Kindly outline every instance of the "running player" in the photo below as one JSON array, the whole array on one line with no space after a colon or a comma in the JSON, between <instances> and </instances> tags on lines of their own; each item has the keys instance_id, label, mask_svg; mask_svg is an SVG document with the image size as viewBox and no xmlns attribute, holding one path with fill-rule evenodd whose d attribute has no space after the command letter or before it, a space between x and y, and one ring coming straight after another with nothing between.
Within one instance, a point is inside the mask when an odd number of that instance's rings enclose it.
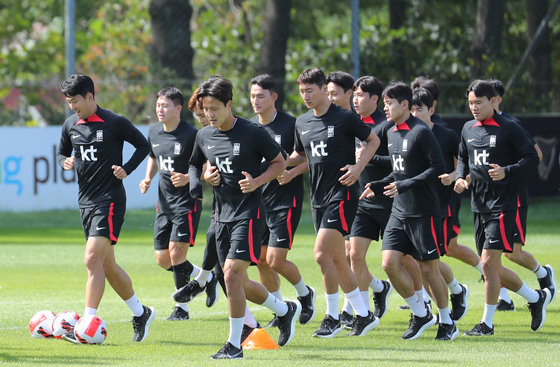
<instances>
[{"instance_id":1,"label":"running player","mask_svg":"<svg viewBox=\"0 0 560 367\"><path fill-rule=\"evenodd\" d=\"M366 165L371 159L380 143L372 129L362 122L356 114L345 110L331 103L327 94L326 77L320 68L311 68L302 72L297 79L301 96L309 111L296 119L296 138L295 147L288 162L289 165L297 165L306 161L309 168L313 218L317 235L314 250L315 258L321 269L327 302L326 316L320 326L313 335L319 337L332 337L342 331L338 310L338 285L342 288L357 315L349 335L362 336L377 325L379 321L365 305L361 296L357 281L346 259L343 236L349 233L358 204L359 188L355 183ZM355 138L366 142L360 163L355 160Z\"/></svg>"},{"instance_id":2,"label":"running player","mask_svg":"<svg viewBox=\"0 0 560 367\"><path fill-rule=\"evenodd\" d=\"M80 74L74 74L61 83L60 89L74 114L66 119L63 125L57 157L58 164L65 170L76 168L79 188L78 200L82 224L86 240L84 261L89 274L85 291L85 306L84 315L95 315L103 295L106 280L131 310L134 333L132 340L138 342L144 341L148 335L149 327L155 316L154 308L142 305L134 291L129 275L116 263L114 251L124 219L126 204L126 195L122 181L139 165L149 152L149 144L143 135L124 117L97 106L93 81L90 77ZM123 166L122 159L122 150L125 140L136 148L130 159ZM73 332L63 334L63 339L80 345Z\"/></svg>"},{"instance_id":3,"label":"running player","mask_svg":"<svg viewBox=\"0 0 560 367\"><path fill-rule=\"evenodd\" d=\"M329 100L334 104L343 108L349 111L352 111L351 103L352 99L352 91L354 82L354 78L349 74L345 72L341 71L332 71L327 77L327 91Z\"/></svg>"},{"instance_id":4,"label":"running player","mask_svg":"<svg viewBox=\"0 0 560 367\"><path fill-rule=\"evenodd\" d=\"M493 318L497 307L500 284L512 290L528 300L532 318L531 329L535 331L541 328L546 318L546 310L551 298L550 289L532 290L512 271L501 264L501 256L503 252L513 252L512 240L515 223L519 178L538 162L538 156L529 139L518 125L494 113L494 103L496 92L491 82L481 80L473 81L467 90L469 107L474 118L463 126L456 173L455 191L461 193L470 187L476 245L481 258L485 282L485 303L482 321L464 334L471 336L490 335L494 333ZM471 185L465 180L468 173L472 179Z\"/></svg>"},{"instance_id":5,"label":"running player","mask_svg":"<svg viewBox=\"0 0 560 367\"><path fill-rule=\"evenodd\" d=\"M432 94L434 102L433 108L434 112L431 117L431 121L436 124L442 124L447 127L449 127L447 123L440 115L435 112L439 97L440 91L438 83L433 79L428 78L424 76L419 76L411 83L411 87L413 90L421 87L426 89Z\"/></svg>"}]
</instances>

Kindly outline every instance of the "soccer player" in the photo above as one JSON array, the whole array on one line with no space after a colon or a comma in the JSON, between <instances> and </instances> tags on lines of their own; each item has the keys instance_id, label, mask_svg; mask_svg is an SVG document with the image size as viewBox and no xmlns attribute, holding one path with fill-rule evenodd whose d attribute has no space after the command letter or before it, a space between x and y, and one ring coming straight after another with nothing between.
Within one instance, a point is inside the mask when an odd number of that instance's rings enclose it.
<instances>
[{"instance_id":1,"label":"soccer player","mask_svg":"<svg viewBox=\"0 0 560 367\"><path fill-rule=\"evenodd\" d=\"M439 86L435 80L428 78L424 76L419 76L411 83L411 87L413 90L419 88L425 88L432 94L434 102L433 106L434 112L431 117L431 121L436 124L441 124L447 127L448 125L446 121L438 114L435 112L439 97L440 91Z\"/></svg>"},{"instance_id":2,"label":"soccer player","mask_svg":"<svg viewBox=\"0 0 560 367\"><path fill-rule=\"evenodd\" d=\"M287 260L288 251L292 248L293 238L301 216L303 197L303 178L302 173L306 171L307 166L304 162L295 167L290 167L283 172L278 177L263 186L263 202L266 213L266 233L263 239L258 267L261 282L277 299L282 300L278 272L293 285L303 309L300 314L300 324L306 324L312 320L315 314L315 292L313 288L305 284L297 266L292 262ZM288 154L292 154L294 143L294 135L295 117L276 109L275 102L278 97L277 84L274 78L267 74L263 74L251 79L250 99L255 115L252 121L263 127L266 131L282 148ZM269 325L274 327L277 321L276 316ZM262 171L266 169L267 163L264 161Z\"/></svg>"},{"instance_id":3,"label":"soccer player","mask_svg":"<svg viewBox=\"0 0 560 367\"><path fill-rule=\"evenodd\" d=\"M377 325L379 321L365 305L358 286L357 280L346 259L344 240L343 236L349 234L358 203L359 187L355 183L366 165L371 159L379 144L379 139L371 129L359 119L357 114L343 109L331 103L327 95L326 77L320 68L311 68L302 72L297 79L301 96L309 111L296 119L296 145L288 161L288 165L296 165L306 161L309 168L313 218L317 235L314 250L315 258L321 269L327 302L326 315L320 326L313 335L317 337L332 337L342 331L338 310L338 285L342 288L357 315L349 335L362 336ZM363 159L357 163L355 159L355 138L366 142L361 155Z\"/></svg>"},{"instance_id":4,"label":"soccer player","mask_svg":"<svg viewBox=\"0 0 560 367\"><path fill-rule=\"evenodd\" d=\"M383 267L395 289L405 300L412 312L409 328L403 335L402 339L414 339L420 336L424 330L435 324L435 318L415 292L413 278L402 266L403 257L408 254L417 260L424 278L431 288L438 309L439 325L436 340L452 340L458 335L458 331L451 317L448 305L448 295L446 283L440 271L438 248L441 242L439 201L437 193L437 178L444 170L443 158L440 147L429 127L410 113L412 94L411 88L402 82L391 82L383 92L384 110L388 121L393 122L395 126L388 132L388 150L392 160L392 173L384 179L369 183L360 198L370 197L374 195L385 195L393 198L392 210L383 236L382 255Z\"/></svg>"},{"instance_id":5,"label":"soccer player","mask_svg":"<svg viewBox=\"0 0 560 367\"><path fill-rule=\"evenodd\" d=\"M149 144L143 135L132 124L128 119L98 106L95 99L94 83L90 77L80 74L74 74L61 83L60 88L74 114L66 119L63 125L57 157L58 164L65 170L77 169L79 190L78 199L82 224L86 240L84 260L88 273L88 278L85 291L85 306L84 315L95 315L103 295L106 280L131 310L134 333L132 340L138 342L144 341L148 335L149 327L155 316L155 308L143 306L133 289L130 277L116 262L114 251L124 219L126 204L126 195L122 181L139 165L149 152ZM133 145L136 149L127 163L122 163L122 149L125 141ZM73 332L63 335L64 340L79 344Z\"/></svg>"},{"instance_id":6,"label":"soccer player","mask_svg":"<svg viewBox=\"0 0 560 367\"><path fill-rule=\"evenodd\" d=\"M182 288L189 280L191 275L197 275L200 270L197 266L192 265L187 259L188 248L194 246L199 221L202 208L202 201L193 199L189 193L188 163L191 155L197 131L193 126L182 120L180 116L184 101L183 93L175 87L169 87L161 90L157 93L156 110L157 117L160 124L155 124L149 129L148 140L151 146L144 179L140 181L139 186L142 194L147 192L155 175L159 172L158 198L154 228L154 248L157 263L163 268L172 271L176 290ZM166 320L177 321L189 319L188 307L186 303L177 303L172 313Z\"/></svg>"},{"instance_id":7,"label":"soccer player","mask_svg":"<svg viewBox=\"0 0 560 367\"><path fill-rule=\"evenodd\" d=\"M516 223L513 240L514 244L512 253L505 253L506 258L532 271L536 276L541 289L548 288L551 293L551 303L554 299L556 294L555 290L554 275L554 271L551 265L541 266L531 253L524 250L527 220L528 206L528 192L525 177L519 178L519 192L517 202L517 206ZM542 159L542 153L539 147L529 134L523 127L520 122L515 116L504 113L500 110L500 105L503 99L505 92L505 88L502 82L498 80L491 80L497 94L494 108L497 114L518 124L525 132L531 141L540 159ZM506 311L515 310L514 305L505 288L501 286L498 306L497 311Z\"/></svg>"},{"instance_id":8,"label":"soccer player","mask_svg":"<svg viewBox=\"0 0 560 367\"><path fill-rule=\"evenodd\" d=\"M352 111L351 103L352 99L352 91L354 82L354 78L348 73L341 71L332 71L327 77L327 92L329 100L336 105L341 107L349 111Z\"/></svg>"},{"instance_id":9,"label":"soccer player","mask_svg":"<svg viewBox=\"0 0 560 367\"><path fill-rule=\"evenodd\" d=\"M352 270L356 276L365 305L369 308L369 287L373 292L374 307L373 315L380 319L385 315L389 296L394 289L389 281L376 279L367 268L366 256L371 240L379 241L388 220L392 204L392 198L382 195L360 200L349 237L350 241L350 257ZM358 179L359 186L363 187L369 182L386 177L391 172L392 167L387 148L387 133L391 126L386 120L385 114L377 107L383 91L383 84L374 76L361 76L353 85L353 103L355 110L361 118L373 131L380 140L380 144L374 156L368 163ZM364 144L360 143L360 152ZM341 312L341 319L345 312Z\"/></svg>"},{"instance_id":10,"label":"soccer player","mask_svg":"<svg viewBox=\"0 0 560 367\"><path fill-rule=\"evenodd\" d=\"M474 215L474 228L476 245L481 258L485 282L485 305L481 322L464 334L471 336L492 335L494 332L493 319L497 306L501 284L528 300L532 318L531 329L535 331L541 328L546 318L546 310L551 298L550 289L532 290L512 271L501 264L501 256L503 252L513 252L513 234L515 224L519 178L538 162L538 156L529 139L518 125L494 113L494 103L496 92L491 82L476 79L467 89L469 107L474 118L463 126L456 173L455 191L461 193L465 190L471 188L471 204ZM469 184L465 179L468 173L473 181Z\"/></svg>"},{"instance_id":11,"label":"soccer player","mask_svg":"<svg viewBox=\"0 0 560 367\"><path fill-rule=\"evenodd\" d=\"M241 338L247 299L270 309L278 316L278 325L280 332L278 343L281 346L286 345L292 338L295 332L295 324L301 311L300 302L284 302L276 299L263 285L248 278L247 269L251 263L257 263L260 255L260 241L264 227L261 211L261 186L274 179L284 171L286 165L283 153L279 145L260 127L249 121L233 115L232 110L233 87L230 81L216 76L201 84L198 96L210 125L200 130L196 138L195 146L190 162L192 169L199 172L208 160L219 173L220 181L214 188L216 223L216 237L219 262L223 267L228 297L230 316L230 334L224 347L210 358L215 359L236 359L243 358ZM265 172L261 172L261 162L264 158L269 164ZM201 193L191 191L194 197L200 197ZM212 186L217 182L210 180Z\"/></svg>"}]
</instances>

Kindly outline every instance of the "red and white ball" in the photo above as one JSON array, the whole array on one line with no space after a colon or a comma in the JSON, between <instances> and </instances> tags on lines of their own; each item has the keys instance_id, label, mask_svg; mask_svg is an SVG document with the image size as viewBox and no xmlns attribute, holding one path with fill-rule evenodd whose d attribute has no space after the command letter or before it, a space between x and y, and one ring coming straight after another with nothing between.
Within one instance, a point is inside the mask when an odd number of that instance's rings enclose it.
<instances>
[{"instance_id":1,"label":"red and white ball","mask_svg":"<svg viewBox=\"0 0 560 367\"><path fill-rule=\"evenodd\" d=\"M32 336L36 338L52 338L53 336L52 324L55 317L55 313L51 311L47 310L43 310L36 313L32 318L29 323L29 329Z\"/></svg>"},{"instance_id":2,"label":"red and white ball","mask_svg":"<svg viewBox=\"0 0 560 367\"><path fill-rule=\"evenodd\" d=\"M75 335L78 340L83 344L101 344L106 339L107 333L107 327L105 323L99 316L93 315L87 315L79 319L74 328Z\"/></svg>"},{"instance_id":3,"label":"red and white ball","mask_svg":"<svg viewBox=\"0 0 560 367\"><path fill-rule=\"evenodd\" d=\"M72 311L63 311L56 314L52 324L52 335L56 337L60 336L73 330L80 317L76 312Z\"/></svg>"}]
</instances>

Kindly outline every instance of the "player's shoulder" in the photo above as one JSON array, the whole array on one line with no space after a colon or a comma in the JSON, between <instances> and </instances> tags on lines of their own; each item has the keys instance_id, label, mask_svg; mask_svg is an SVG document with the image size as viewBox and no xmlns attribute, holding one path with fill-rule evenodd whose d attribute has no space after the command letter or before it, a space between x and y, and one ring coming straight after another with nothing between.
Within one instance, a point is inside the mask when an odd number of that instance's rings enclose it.
<instances>
[{"instance_id":1,"label":"player's shoulder","mask_svg":"<svg viewBox=\"0 0 560 367\"><path fill-rule=\"evenodd\" d=\"M277 117L276 115L275 121L276 121L284 123L290 122L288 123L294 124L296 120L296 117L284 111L280 110L277 111Z\"/></svg>"},{"instance_id":2,"label":"player's shoulder","mask_svg":"<svg viewBox=\"0 0 560 367\"><path fill-rule=\"evenodd\" d=\"M310 121L315 118L314 113L313 115L313 110L310 109L304 113L300 115L296 118L296 126L302 124L308 123Z\"/></svg>"}]
</instances>

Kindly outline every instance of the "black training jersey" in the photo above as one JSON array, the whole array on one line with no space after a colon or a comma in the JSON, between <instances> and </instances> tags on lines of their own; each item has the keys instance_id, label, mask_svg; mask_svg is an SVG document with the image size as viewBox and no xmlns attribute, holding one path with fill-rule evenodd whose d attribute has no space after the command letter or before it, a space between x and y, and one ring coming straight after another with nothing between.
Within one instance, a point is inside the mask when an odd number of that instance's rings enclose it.
<instances>
[{"instance_id":1,"label":"black training jersey","mask_svg":"<svg viewBox=\"0 0 560 367\"><path fill-rule=\"evenodd\" d=\"M496 114L492 118L482 121L473 120L466 122L462 129L457 168L457 178L465 178L470 172L471 178L471 200L473 212L483 213L513 210L517 207L517 196L519 189L519 178L538 163L537 153L524 132L517 124ZM504 168L505 178L499 181L493 181L488 174L491 162Z\"/></svg>"},{"instance_id":2,"label":"black training jersey","mask_svg":"<svg viewBox=\"0 0 560 367\"><path fill-rule=\"evenodd\" d=\"M372 189L376 195L383 195L383 187L392 182L396 182L398 194L393 201L392 214L399 218L430 216L440 216L440 208L437 190L438 176L443 173L444 165L441 150L431 129L421 120L411 115L406 121L398 125L394 124L388 133L388 148L392 161L392 173L383 180L372 182Z\"/></svg>"},{"instance_id":3,"label":"black training jersey","mask_svg":"<svg viewBox=\"0 0 560 367\"><path fill-rule=\"evenodd\" d=\"M377 108L373 114L362 119L374 132L380 140L380 145L376 152L359 177L358 182L361 190L364 190L366 184L372 181L380 180L384 178L392 172L391 158L388 153L387 140L388 131L393 127L393 124L387 121L384 113ZM365 198L360 201L358 206L371 209L389 209L392 205L392 199L384 195L377 195L371 198Z\"/></svg>"},{"instance_id":4,"label":"black training jersey","mask_svg":"<svg viewBox=\"0 0 560 367\"><path fill-rule=\"evenodd\" d=\"M452 173L455 169L455 160L458 154L458 150L460 138L454 131L441 124L434 124L432 130L441 149L444 162L444 173ZM454 185L452 184L448 186L443 185L438 178L438 183L437 188L440 201L440 206L443 216L453 216L456 210L457 202L460 199L454 191Z\"/></svg>"},{"instance_id":5,"label":"black training jersey","mask_svg":"<svg viewBox=\"0 0 560 367\"><path fill-rule=\"evenodd\" d=\"M355 164L355 139L365 140L371 132L370 127L360 120L357 114L343 109L338 106L331 104L327 112L321 116L315 116L312 109L297 118L296 122L295 151L304 152L307 157L310 179L310 186L312 206L318 208L324 207L335 201L347 200L349 194L359 195L359 185L345 186L337 180L345 173L339 169L345 166Z\"/></svg>"},{"instance_id":6,"label":"black training jersey","mask_svg":"<svg viewBox=\"0 0 560 367\"><path fill-rule=\"evenodd\" d=\"M220 222L232 222L244 219L255 218L262 198L262 192L261 188L246 194L242 193L238 182L246 177L242 173L242 171L248 172L254 178L261 174L261 162L263 158L267 161L271 161L282 151L280 146L274 141L264 129L248 120L237 117L233 127L229 130L224 132L210 126L206 126L198 132L190 163L200 169L207 160L218 169L221 179L219 186L213 187L216 216L216 220Z\"/></svg>"},{"instance_id":7,"label":"black training jersey","mask_svg":"<svg viewBox=\"0 0 560 367\"><path fill-rule=\"evenodd\" d=\"M435 113L431 116L431 121L435 124L442 125L446 127L449 127L448 124L439 114Z\"/></svg>"},{"instance_id":8,"label":"black training jersey","mask_svg":"<svg viewBox=\"0 0 560 367\"><path fill-rule=\"evenodd\" d=\"M149 152L149 144L141 132L127 119L108 110L98 107L96 113L85 120L79 118L74 114L64 121L57 157L57 161L62 168L65 158L75 155L75 167L78 175L79 195L79 207L84 208L112 202L126 202L126 195L122 181L114 176L112 165L122 166L128 175L140 164ZM122 153L124 141L130 142L136 149L129 161L122 165Z\"/></svg>"},{"instance_id":9,"label":"black training jersey","mask_svg":"<svg viewBox=\"0 0 560 367\"><path fill-rule=\"evenodd\" d=\"M301 205L303 198L303 175L299 175L285 185L280 185L276 179L273 180L263 186L263 200L266 211L272 211L294 207L296 202ZM259 124L259 116L255 115L251 120L263 128L281 147L289 156L292 153L294 145L294 131L296 118L282 111L278 111L272 122L265 125ZM263 161L261 169L263 173L267 169L269 165L267 161Z\"/></svg>"},{"instance_id":10,"label":"black training jersey","mask_svg":"<svg viewBox=\"0 0 560 367\"><path fill-rule=\"evenodd\" d=\"M185 121L181 120L179 124L175 130L168 132L164 131L163 124L157 123L150 127L148 135L148 140L151 147L150 156L156 160L159 174L160 175L158 189L158 211L165 214L172 213L176 214L183 213L192 209L194 205L194 199L189 195L189 184L182 187L174 187L171 181L171 173L174 172L188 174L189 162L195 141L197 130Z\"/></svg>"}]
</instances>

